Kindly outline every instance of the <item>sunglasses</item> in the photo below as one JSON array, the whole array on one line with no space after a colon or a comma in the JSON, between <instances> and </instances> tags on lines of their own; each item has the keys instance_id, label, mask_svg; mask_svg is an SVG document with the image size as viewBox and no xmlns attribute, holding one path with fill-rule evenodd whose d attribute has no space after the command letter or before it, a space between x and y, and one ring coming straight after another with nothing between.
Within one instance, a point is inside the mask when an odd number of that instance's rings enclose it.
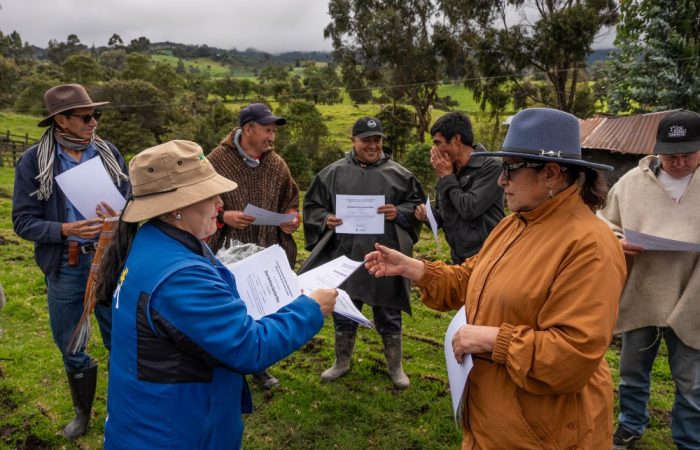
<instances>
[{"instance_id":1,"label":"sunglasses","mask_svg":"<svg viewBox=\"0 0 700 450\"><path fill-rule=\"evenodd\" d=\"M510 164L502 163L502 168L503 174L505 179L509 181L511 180L511 174L512 172L522 168L536 168L543 167L546 163L539 162L535 162L523 161L525 162L514 163Z\"/></svg>"},{"instance_id":2,"label":"sunglasses","mask_svg":"<svg viewBox=\"0 0 700 450\"><path fill-rule=\"evenodd\" d=\"M90 121L94 118L96 121L99 120L102 114L102 110L96 109L92 114L88 114L78 115L72 114L68 116L71 117L80 117L83 121L86 124L90 123Z\"/></svg>"}]
</instances>

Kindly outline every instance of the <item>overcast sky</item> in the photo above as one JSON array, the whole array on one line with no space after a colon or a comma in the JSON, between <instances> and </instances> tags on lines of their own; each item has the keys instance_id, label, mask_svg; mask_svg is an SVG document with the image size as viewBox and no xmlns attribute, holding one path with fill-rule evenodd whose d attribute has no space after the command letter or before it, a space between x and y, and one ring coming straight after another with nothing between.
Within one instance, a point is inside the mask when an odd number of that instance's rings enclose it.
<instances>
[{"instance_id":1,"label":"overcast sky","mask_svg":"<svg viewBox=\"0 0 700 450\"><path fill-rule=\"evenodd\" d=\"M69 34L76 34L85 45L105 46L113 33L118 33L126 44L138 37L145 36L152 42L169 41L186 44L204 44L218 48L243 50L250 47L272 53L288 51L328 51L332 49L331 42L323 39L323 30L330 21L327 11L328 2L324 0L197 0L190 1L173 0L0 0L0 31L7 34L14 30L19 32L23 40L45 49L50 38L64 42ZM610 47L614 35L610 33L594 47Z\"/></svg>"}]
</instances>

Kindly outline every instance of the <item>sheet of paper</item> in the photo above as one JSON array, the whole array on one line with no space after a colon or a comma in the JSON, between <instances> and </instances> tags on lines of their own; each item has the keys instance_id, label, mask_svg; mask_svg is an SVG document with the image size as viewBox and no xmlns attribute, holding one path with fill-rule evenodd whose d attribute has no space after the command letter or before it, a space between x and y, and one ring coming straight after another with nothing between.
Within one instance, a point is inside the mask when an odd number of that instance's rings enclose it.
<instances>
[{"instance_id":1,"label":"sheet of paper","mask_svg":"<svg viewBox=\"0 0 700 450\"><path fill-rule=\"evenodd\" d=\"M96 207L101 201L105 201L116 211L122 211L126 201L114 184L111 178L104 167L99 157L95 157L56 176L56 181L67 198L86 220L97 217Z\"/></svg>"},{"instance_id":2,"label":"sheet of paper","mask_svg":"<svg viewBox=\"0 0 700 450\"><path fill-rule=\"evenodd\" d=\"M226 266L233 274L236 281L237 288L242 300L246 303L248 314L257 320L264 316L274 313L291 302L300 295L300 289L298 285L296 275L291 269L285 251L278 245L274 245L239 261Z\"/></svg>"},{"instance_id":3,"label":"sheet of paper","mask_svg":"<svg viewBox=\"0 0 700 450\"><path fill-rule=\"evenodd\" d=\"M331 261L324 264L299 275L298 280L299 287L306 292L311 292L315 289L320 288L336 288L342 284L349 276L363 264L363 261L354 261L343 255Z\"/></svg>"},{"instance_id":4,"label":"sheet of paper","mask_svg":"<svg viewBox=\"0 0 700 450\"><path fill-rule=\"evenodd\" d=\"M385 204L385 196L381 195L344 195L338 194L336 197L336 209L335 216L343 220L343 224L335 228L335 232L339 234L384 234L384 215L377 212L378 208Z\"/></svg>"},{"instance_id":5,"label":"sheet of paper","mask_svg":"<svg viewBox=\"0 0 700 450\"><path fill-rule=\"evenodd\" d=\"M364 263L361 261L355 261L350 259L343 255L331 261L299 275L297 279L299 287L303 290L305 294L309 294L319 288L336 288L340 285L356 270ZM373 323L366 318L355 306L346 292L339 288L334 311L335 312L357 322L361 325L367 327L374 327Z\"/></svg>"},{"instance_id":6,"label":"sheet of paper","mask_svg":"<svg viewBox=\"0 0 700 450\"><path fill-rule=\"evenodd\" d=\"M293 213L287 214L283 214L274 212L260 208L251 204L247 204L243 212L248 215L256 218L252 225L267 225L278 226L284 223L292 221L297 216Z\"/></svg>"},{"instance_id":7,"label":"sheet of paper","mask_svg":"<svg viewBox=\"0 0 700 450\"><path fill-rule=\"evenodd\" d=\"M438 237L438 226L430 204L430 198L428 197L425 204L426 206L426 210L427 216L431 230L433 234L437 250L439 248Z\"/></svg>"},{"instance_id":8,"label":"sheet of paper","mask_svg":"<svg viewBox=\"0 0 700 450\"><path fill-rule=\"evenodd\" d=\"M462 364L459 364L455 358L452 346L452 339L455 334L466 322L465 306L463 306L455 315L449 325L445 335L444 348L449 383L455 420L458 427L460 422L461 406L468 376L473 366L471 355L465 355Z\"/></svg>"},{"instance_id":9,"label":"sheet of paper","mask_svg":"<svg viewBox=\"0 0 700 450\"><path fill-rule=\"evenodd\" d=\"M363 327L374 328L374 324L363 315L361 311L357 309L346 291L337 288L338 294L336 299L336 303L334 308L334 312L356 322Z\"/></svg>"},{"instance_id":10,"label":"sheet of paper","mask_svg":"<svg viewBox=\"0 0 700 450\"><path fill-rule=\"evenodd\" d=\"M700 244L681 241L664 238L643 233L638 232L628 229L623 230L626 241L642 247L648 251L672 251L695 252L700 252Z\"/></svg>"}]
</instances>

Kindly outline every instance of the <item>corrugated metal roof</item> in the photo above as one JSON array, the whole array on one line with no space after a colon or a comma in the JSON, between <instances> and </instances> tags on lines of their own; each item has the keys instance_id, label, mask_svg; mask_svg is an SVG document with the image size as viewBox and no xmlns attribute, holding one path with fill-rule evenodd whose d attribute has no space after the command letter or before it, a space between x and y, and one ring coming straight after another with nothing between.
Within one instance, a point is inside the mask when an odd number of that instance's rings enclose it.
<instances>
[{"instance_id":1,"label":"corrugated metal roof","mask_svg":"<svg viewBox=\"0 0 700 450\"><path fill-rule=\"evenodd\" d=\"M653 154L653 150L656 139L656 134L659 122L668 114L676 110L617 117L596 117L580 121L581 133L581 145L583 149L602 150L632 154Z\"/></svg>"}]
</instances>

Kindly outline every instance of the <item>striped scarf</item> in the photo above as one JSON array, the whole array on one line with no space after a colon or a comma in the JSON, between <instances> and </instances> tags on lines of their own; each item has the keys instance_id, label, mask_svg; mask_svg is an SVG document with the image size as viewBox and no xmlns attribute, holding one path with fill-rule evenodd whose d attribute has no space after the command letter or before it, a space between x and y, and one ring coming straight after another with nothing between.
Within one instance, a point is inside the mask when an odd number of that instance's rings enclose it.
<instances>
[{"instance_id":1,"label":"striped scarf","mask_svg":"<svg viewBox=\"0 0 700 450\"><path fill-rule=\"evenodd\" d=\"M38 143L37 155L38 171L36 178L39 184L39 188L30 194L30 197L36 195L39 200L46 200L51 196L53 189L53 166L55 158L55 144L59 143L67 148L78 151L84 150L89 144L94 144L97 152L105 168L117 186L121 186L121 182L128 182L128 177L122 170L119 164L111 150L105 141L95 135L91 140L78 142L74 138L70 139L66 134L60 132L54 124L45 131Z\"/></svg>"}]
</instances>

